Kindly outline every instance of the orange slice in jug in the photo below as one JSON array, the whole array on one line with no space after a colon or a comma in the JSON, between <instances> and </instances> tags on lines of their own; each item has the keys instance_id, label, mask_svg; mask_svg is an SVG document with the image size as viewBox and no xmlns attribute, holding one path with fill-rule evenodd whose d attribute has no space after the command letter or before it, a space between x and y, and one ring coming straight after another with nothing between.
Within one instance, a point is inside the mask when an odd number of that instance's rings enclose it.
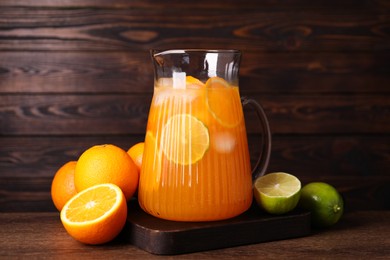
<instances>
[{"instance_id":1,"label":"orange slice in jug","mask_svg":"<svg viewBox=\"0 0 390 260\"><path fill-rule=\"evenodd\" d=\"M220 123L222 126L230 128L237 126L241 121L243 117L241 100L239 94L238 87L229 85L230 84L220 77L213 77L208 79L206 83L206 102L210 113L216 121Z\"/></svg>"},{"instance_id":2,"label":"orange slice in jug","mask_svg":"<svg viewBox=\"0 0 390 260\"><path fill-rule=\"evenodd\" d=\"M127 214L127 208L126 199L122 191L118 186L108 183L93 186L78 193L67 202L63 208L60 215L61 220L67 232L74 238L82 243L91 244L100 244L108 242L115 238L120 233L126 222Z\"/></svg>"},{"instance_id":3,"label":"orange slice in jug","mask_svg":"<svg viewBox=\"0 0 390 260\"><path fill-rule=\"evenodd\" d=\"M203 82L196 78L191 76L186 76L186 83L187 87L194 88L200 88L204 87L205 84Z\"/></svg>"}]
</instances>

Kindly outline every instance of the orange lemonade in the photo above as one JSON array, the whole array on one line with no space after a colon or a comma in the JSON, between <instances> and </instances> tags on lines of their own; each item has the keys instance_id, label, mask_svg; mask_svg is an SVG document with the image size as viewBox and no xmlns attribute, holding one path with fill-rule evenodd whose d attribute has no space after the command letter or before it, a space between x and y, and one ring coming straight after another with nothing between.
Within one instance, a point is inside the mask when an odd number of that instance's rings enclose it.
<instances>
[{"instance_id":1,"label":"orange lemonade","mask_svg":"<svg viewBox=\"0 0 390 260\"><path fill-rule=\"evenodd\" d=\"M159 218L178 221L207 221L225 219L236 216L247 210L252 202L252 181L250 161L243 112L238 86L232 86L222 78L216 77L209 78L205 83L191 76L186 76L180 81L170 78L161 78L156 81L153 97L149 114L142 167L140 177L138 200L143 210Z\"/></svg>"}]
</instances>

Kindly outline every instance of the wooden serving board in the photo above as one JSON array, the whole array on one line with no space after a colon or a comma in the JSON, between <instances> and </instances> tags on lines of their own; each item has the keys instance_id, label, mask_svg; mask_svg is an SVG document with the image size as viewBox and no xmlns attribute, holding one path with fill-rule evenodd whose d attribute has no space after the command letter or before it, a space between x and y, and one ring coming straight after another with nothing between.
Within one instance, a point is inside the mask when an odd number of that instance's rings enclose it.
<instances>
[{"instance_id":1,"label":"wooden serving board","mask_svg":"<svg viewBox=\"0 0 390 260\"><path fill-rule=\"evenodd\" d=\"M138 206L138 202L136 200L129 202L129 210L126 228L123 233L132 244L152 254L169 255L188 253L263 242L304 236L310 234L310 212L294 211L288 214L280 216L275 216L264 213L255 205L251 207L248 211L237 217L228 220L208 222L178 222L165 220L154 217L146 213Z\"/></svg>"}]
</instances>

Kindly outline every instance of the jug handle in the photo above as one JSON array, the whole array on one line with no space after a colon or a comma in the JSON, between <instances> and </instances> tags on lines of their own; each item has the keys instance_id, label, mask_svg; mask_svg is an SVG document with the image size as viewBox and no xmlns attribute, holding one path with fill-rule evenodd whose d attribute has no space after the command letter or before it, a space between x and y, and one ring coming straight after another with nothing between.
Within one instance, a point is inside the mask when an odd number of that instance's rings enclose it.
<instances>
[{"instance_id":1,"label":"jug handle","mask_svg":"<svg viewBox=\"0 0 390 260\"><path fill-rule=\"evenodd\" d=\"M267 169L269 163L271 151L271 134L268 120L264 111L261 105L255 100L243 97L241 99L243 106L250 105L255 111L261 123L262 129L262 138L261 142L262 146L262 149L255 165L252 171L252 179L254 180L259 177L264 175Z\"/></svg>"}]
</instances>

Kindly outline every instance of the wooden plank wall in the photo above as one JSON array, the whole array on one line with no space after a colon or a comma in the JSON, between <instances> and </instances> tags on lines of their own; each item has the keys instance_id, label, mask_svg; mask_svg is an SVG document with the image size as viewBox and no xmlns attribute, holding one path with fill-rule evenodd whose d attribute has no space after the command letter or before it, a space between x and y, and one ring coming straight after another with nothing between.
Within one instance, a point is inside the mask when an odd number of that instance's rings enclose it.
<instances>
[{"instance_id":1,"label":"wooden plank wall","mask_svg":"<svg viewBox=\"0 0 390 260\"><path fill-rule=\"evenodd\" d=\"M186 48L230 48L243 50L240 84L241 94L252 97L262 103L268 116L273 134L273 145L269 171L286 171L295 174L305 183L312 181L326 181L334 185L343 193L349 210L390 208L390 9L389 1L372 1L248 0L239 1L227 0L201 1L155 0L64 0L60 1L38 0L2 0L0 4L0 211L54 211L50 196L51 180L58 167L70 160L76 160L83 150L95 144L112 143L125 149L143 139L153 87L149 49ZM256 158L258 153L255 117L248 112L247 120L252 158Z\"/></svg>"}]
</instances>

